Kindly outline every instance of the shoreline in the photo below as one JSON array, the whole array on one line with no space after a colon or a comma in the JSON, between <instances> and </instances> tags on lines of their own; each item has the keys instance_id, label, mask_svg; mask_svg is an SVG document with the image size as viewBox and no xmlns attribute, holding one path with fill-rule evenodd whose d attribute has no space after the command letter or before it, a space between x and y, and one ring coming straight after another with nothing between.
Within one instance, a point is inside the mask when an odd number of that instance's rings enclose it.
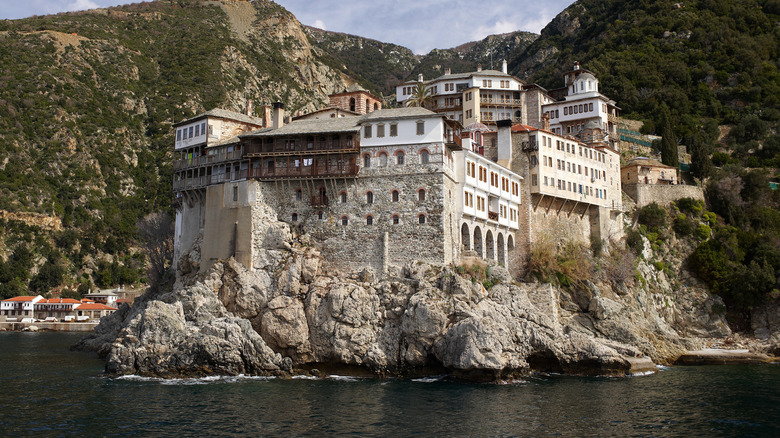
<instances>
[{"instance_id":1,"label":"shoreline","mask_svg":"<svg viewBox=\"0 0 780 438\"><path fill-rule=\"evenodd\" d=\"M82 322L78 323L56 322L40 322L32 323L10 322L0 322L0 331L15 331L19 332L23 331L27 328L35 327L38 330L27 330L30 331L50 331L73 332L84 332L82 333L94 332L94 328L98 325L98 322Z\"/></svg>"}]
</instances>

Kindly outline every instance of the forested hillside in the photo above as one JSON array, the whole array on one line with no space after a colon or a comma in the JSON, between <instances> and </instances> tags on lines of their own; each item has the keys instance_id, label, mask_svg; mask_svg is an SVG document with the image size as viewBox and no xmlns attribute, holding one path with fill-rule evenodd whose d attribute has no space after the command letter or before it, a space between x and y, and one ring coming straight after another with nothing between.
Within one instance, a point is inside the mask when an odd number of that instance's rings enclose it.
<instances>
[{"instance_id":1,"label":"forested hillside","mask_svg":"<svg viewBox=\"0 0 780 438\"><path fill-rule=\"evenodd\" d=\"M0 21L0 210L0 296L45 292L63 285L74 289L81 284L105 287L142 280L143 257L132 250L137 220L149 212L171 208L171 124L216 106L242 112L250 97L258 105L281 99L291 110L310 109L326 101L327 95L348 85L343 75L322 62L319 51L313 50L294 16L272 2L220 3L189 0L168 0L93 11ZM41 227L42 219L52 226Z\"/></svg>"}]
</instances>

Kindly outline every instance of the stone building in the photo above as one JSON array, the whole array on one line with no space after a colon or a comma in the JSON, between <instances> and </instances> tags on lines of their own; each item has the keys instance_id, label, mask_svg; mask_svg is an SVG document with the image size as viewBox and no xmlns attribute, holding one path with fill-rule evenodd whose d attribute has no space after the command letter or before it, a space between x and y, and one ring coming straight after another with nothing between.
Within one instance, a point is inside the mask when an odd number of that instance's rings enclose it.
<instances>
[{"instance_id":1,"label":"stone building","mask_svg":"<svg viewBox=\"0 0 780 438\"><path fill-rule=\"evenodd\" d=\"M295 233L306 234L315 241L334 267L354 269L368 266L382 272L390 265L402 265L415 259L438 265L457 263L465 252L506 264L518 238L521 177L481 156L470 137L462 138L459 124L424 108L400 108L374 111L362 116L296 120L288 124L251 131L207 145L203 155L222 158L212 162L204 190L177 205L176 252L178 256L201 235L201 266L204 270L212 261L233 256L248 267L262 267L266 261L257 259L255 249L262 246L268 219L287 222ZM178 199L183 199L187 184L178 179L173 184ZM239 172L216 172L221 167ZM190 169L185 166L181 171L185 176Z\"/></svg>"},{"instance_id":2,"label":"stone building","mask_svg":"<svg viewBox=\"0 0 780 438\"><path fill-rule=\"evenodd\" d=\"M359 85L355 84L344 90L343 92L335 94L329 96L330 103L330 107L338 108L360 114L366 114L377 110L382 109L382 100L370 93Z\"/></svg>"},{"instance_id":3,"label":"stone building","mask_svg":"<svg viewBox=\"0 0 780 438\"><path fill-rule=\"evenodd\" d=\"M623 184L657 184L672 185L677 183L676 178L676 168L662 164L656 160L644 157L637 157L629 162L621 168L621 179Z\"/></svg>"}]
</instances>

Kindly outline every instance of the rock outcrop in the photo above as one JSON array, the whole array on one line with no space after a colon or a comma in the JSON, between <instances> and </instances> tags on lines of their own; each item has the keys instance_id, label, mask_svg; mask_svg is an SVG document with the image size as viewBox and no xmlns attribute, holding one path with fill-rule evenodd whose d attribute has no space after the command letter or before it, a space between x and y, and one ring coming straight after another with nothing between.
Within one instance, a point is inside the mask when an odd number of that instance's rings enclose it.
<instances>
[{"instance_id":1,"label":"rock outcrop","mask_svg":"<svg viewBox=\"0 0 780 438\"><path fill-rule=\"evenodd\" d=\"M361 367L380 375L413 375L425 370L443 370L466 378L495 379L536 371L608 375L624 375L656 363L671 363L686 350L704 347L698 336L723 336L729 329L710 305L689 306L685 301L637 287L616 293L610 285L589 283L583 290L570 292L540 283L514 283L504 267L491 267L490 290L453 270L416 263L392 269L380 278L370 270L349 274L321 272L320 253L301 235L293 242L290 234L280 232L281 223L268 223L267 238L277 243L261 250L257 259L269 261L264 267L251 271L232 259L215 263L205 274L181 276L172 291L146 295L130 308L126 306L101 322L94 335L82 341L79 347L96 350L107 359L107 373L167 376L217 374L283 375L313 368L341 366ZM188 252L188 265L197 266L197 250Z\"/></svg>"}]
</instances>

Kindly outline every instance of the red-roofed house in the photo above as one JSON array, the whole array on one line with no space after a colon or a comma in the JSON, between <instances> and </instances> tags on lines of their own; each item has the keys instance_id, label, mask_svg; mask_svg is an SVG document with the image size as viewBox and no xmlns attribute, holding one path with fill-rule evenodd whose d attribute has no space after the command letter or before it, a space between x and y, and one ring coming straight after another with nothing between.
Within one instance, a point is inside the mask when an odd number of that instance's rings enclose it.
<instances>
[{"instance_id":1,"label":"red-roofed house","mask_svg":"<svg viewBox=\"0 0 780 438\"><path fill-rule=\"evenodd\" d=\"M81 302L77 300L69 298L57 298L55 299L44 299L39 301L34 304L34 316L38 319L43 320L47 318L56 318L59 320L69 315L72 315L75 308L81 304Z\"/></svg>"},{"instance_id":2,"label":"red-roofed house","mask_svg":"<svg viewBox=\"0 0 780 438\"><path fill-rule=\"evenodd\" d=\"M29 317L33 317L34 308L34 304L44 299L41 295L35 296L19 296L4 300L0 304L0 315L4 318Z\"/></svg>"},{"instance_id":3,"label":"red-roofed house","mask_svg":"<svg viewBox=\"0 0 780 438\"><path fill-rule=\"evenodd\" d=\"M85 303L79 305L76 309L76 313L79 320L81 320L85 317L88 317L90 319L99 319L103 317L111 314L117 310L116 308L108 306L104 304L98 303Z\"/></svg>"}]
</instances>

